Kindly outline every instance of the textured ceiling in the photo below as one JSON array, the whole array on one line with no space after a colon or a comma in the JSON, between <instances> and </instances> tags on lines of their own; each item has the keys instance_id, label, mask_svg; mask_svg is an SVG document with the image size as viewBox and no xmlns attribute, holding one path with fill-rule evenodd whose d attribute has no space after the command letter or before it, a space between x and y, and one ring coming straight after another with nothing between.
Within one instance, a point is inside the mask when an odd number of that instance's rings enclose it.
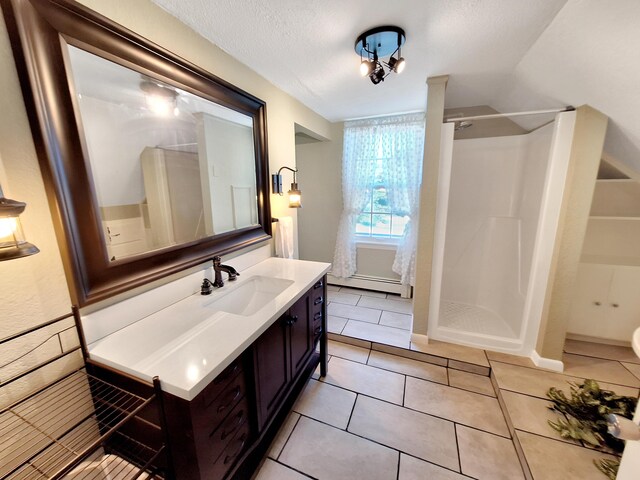
<instances>
[{"instance_id":1,"label":"textured ceiling","mask_svg":"<svg viewBox=\"0 0 640 480\"><path fill-rule=\"evenodd\" d=\"M425 109L425 79L431 75L450 74L446 103L449 108L477 105L489 105L501 112L589 104L611 117L606 146L607 152L640 171L640 56L640 0L421 0L306 0L152 0L221 48L330 121ZM404 28L408 36L403 53L408 65L402 75L390 75L384 83L376 86L358 74L359 59L353 49L355 38L364 30L383 24L393 24Z\"/></svg>"}]
</instances>

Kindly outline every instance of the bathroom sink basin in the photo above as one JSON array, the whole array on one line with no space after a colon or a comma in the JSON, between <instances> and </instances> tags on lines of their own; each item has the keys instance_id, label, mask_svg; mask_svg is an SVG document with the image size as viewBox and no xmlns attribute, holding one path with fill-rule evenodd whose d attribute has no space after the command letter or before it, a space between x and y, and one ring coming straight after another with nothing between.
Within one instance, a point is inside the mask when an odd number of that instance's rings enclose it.
<instances>
[{"instance_id":1,"label":"bathroom sink basin","mask_svg":"<svg viewBox=\"0 0 640 480\"><path fill-rule=\"evenodd\" d=\"M634 332L632 338L632 346L634 351L639 358L640 356L640 327L638 327Z\"/></svg>"},{"instance_id":2,"label":"bathroom sink basin","mask_svg":"<svg viewBox=\"0 0 640 480\"><path fill-rule=\"evenodd\" d=\"M220 311L243 316L250 316L256 313L267 303L273 300L281 293L294 283L293 281L284 279L261 276L254 276L247 279L235 288L232 284L228 283L222 288L229 288L229 292L204 305L214 311Z\"/></svg>"}]
</instances>

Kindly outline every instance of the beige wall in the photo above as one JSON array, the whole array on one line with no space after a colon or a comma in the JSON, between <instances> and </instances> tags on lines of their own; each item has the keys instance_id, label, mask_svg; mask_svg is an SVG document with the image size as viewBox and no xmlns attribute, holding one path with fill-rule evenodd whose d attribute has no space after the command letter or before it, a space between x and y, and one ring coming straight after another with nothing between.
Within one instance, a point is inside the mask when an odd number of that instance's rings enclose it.
<instances>
[{"instance_id":1,"label":"beige wall","mask_svg":"<svg viewBox=\"0 0 640 480\"><path fill-rule=\"evenodd\" d=\"M12 54L4 22L0 20L0 90L0 181L8 197L27 202L27 210L21 217L27 238L41 249L41 254L0 264L0 338L70 312L71 304L63 269L18 81ZM294 124L298 124L327 138L331 138L330 123L216 47L171 16L147 0L86 0L82 3L182 57L194 63L265 101L267 106L268 143L271 172L282 166L295 165ZM271 195L273 216L290 215L296 218L296 211L289 209L285 198ZM52 380L60 372L55 369L48 369L54 373L40 375L24 388L31 388L34 384ZM3 350L3 358L11 353Z\"/></svg>"},{"instance_id":2,"label":"beige wall","mask_svg":"<svg viewBox=\"0 0 640 480\"><path fill-rule=\"evenodd\" d=\"M300 259L328 262L332 262L338 226L343 204L341 183L342 169L342 159L343 123L333 123L331 127L330 135L332 140L319 142L300 144L296 145L296 158L299 171L298 176L298 181L302 194L303 208L298 211L299 227L298 231L300 254Z\"/></svg>"}]
</instances>

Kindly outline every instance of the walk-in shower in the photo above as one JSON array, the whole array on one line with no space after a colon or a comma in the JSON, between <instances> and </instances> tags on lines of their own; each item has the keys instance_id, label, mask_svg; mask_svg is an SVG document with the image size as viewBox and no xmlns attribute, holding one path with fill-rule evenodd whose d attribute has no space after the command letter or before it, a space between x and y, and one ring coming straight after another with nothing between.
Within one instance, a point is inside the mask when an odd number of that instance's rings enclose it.
<instances>
[{"instance_id":1,"label":"walk-in shower","mask_svg":"<svg viewBox=\"0 0 640 480\"><path fill-rule=\"evenodd\" d=\"M485 138L454 140L454 131L463 119L443 125L436 234L429 327L430 338L529 356L534 350L541 315L567 170L576 112L557 113L554 121L527 134ZM482 119L474 118L474 125Z\"/></svg>"}]
</instances>

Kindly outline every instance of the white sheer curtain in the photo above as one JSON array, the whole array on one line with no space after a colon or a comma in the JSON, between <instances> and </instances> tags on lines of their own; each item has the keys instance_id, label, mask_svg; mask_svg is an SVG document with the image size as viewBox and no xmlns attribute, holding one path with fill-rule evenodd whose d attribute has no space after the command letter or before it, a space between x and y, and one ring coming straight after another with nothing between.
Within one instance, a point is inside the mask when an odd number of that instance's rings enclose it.
<instances>
[{"instance_id":1,"label":"white sheer curtain","mask_svg":"<svg viewBox=\"0 0 640 480\"><path fill-rule=\"evenodd\" d=\"M416 225L418 212L424 140L424 114L410 114L347 122L344 129L343 164L343 198L344 208L339 226L333 265L332 274L339 277L350 277L356 272L356 242L355 227L358 216L371 198L375 180L375 171L378 160L382 160L383 176L386 180L389 204L394 215L409 217L403 235L399 240L393 270L400 275L402 284L413 284L415 277L415 260L417 237Z\"/></svg>"}]
</instances>

